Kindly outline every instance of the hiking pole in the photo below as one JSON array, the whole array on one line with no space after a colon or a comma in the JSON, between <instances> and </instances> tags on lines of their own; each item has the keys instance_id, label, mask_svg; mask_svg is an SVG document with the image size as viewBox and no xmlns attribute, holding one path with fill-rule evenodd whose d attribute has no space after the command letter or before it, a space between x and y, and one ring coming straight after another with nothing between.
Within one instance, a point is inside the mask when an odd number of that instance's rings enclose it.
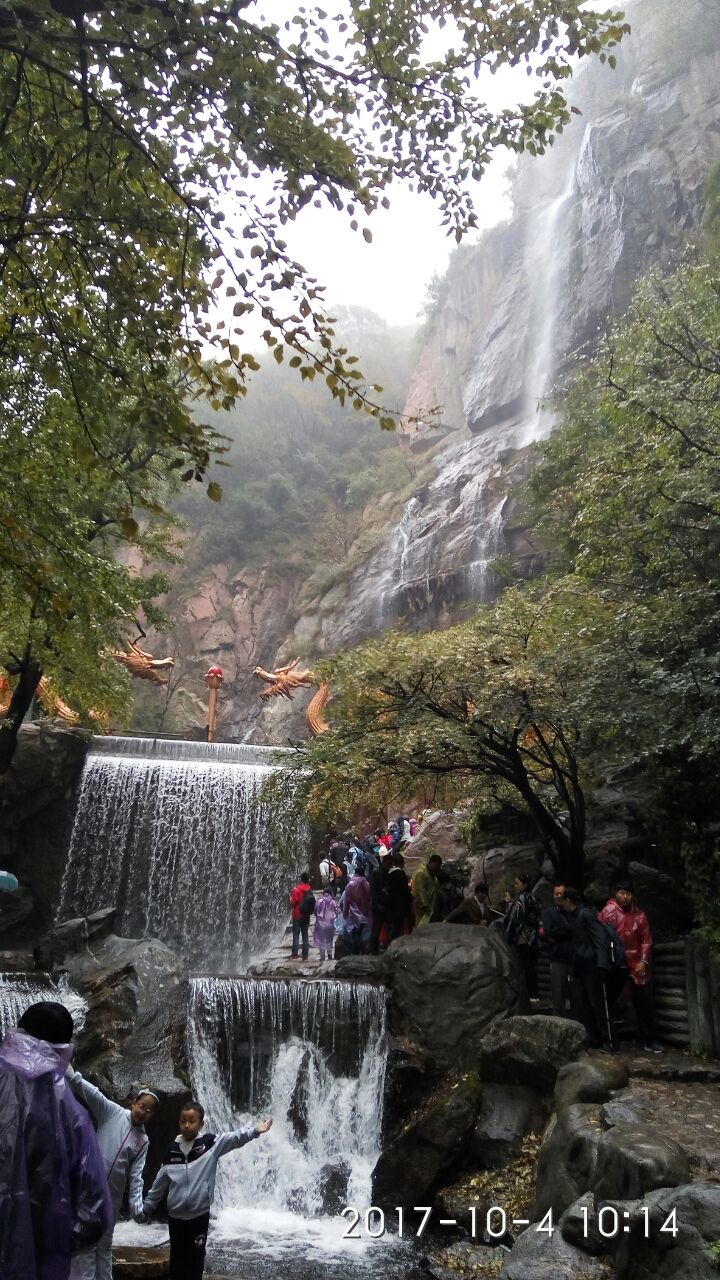
<instances>
[{"instance_id":1,"label":"hiking pole","mask_svg":"<svg viewBox=\"0 0 720 1280\"><path fill-rule=\"evenodd\" d=\"M613 1038L613 1034L608 1001L606 977L603 973L601 976L601 983L603 996L603 1000L608 1034L608 1043L612 1053L615 1049Z\"/></svg>"}]
</instances>

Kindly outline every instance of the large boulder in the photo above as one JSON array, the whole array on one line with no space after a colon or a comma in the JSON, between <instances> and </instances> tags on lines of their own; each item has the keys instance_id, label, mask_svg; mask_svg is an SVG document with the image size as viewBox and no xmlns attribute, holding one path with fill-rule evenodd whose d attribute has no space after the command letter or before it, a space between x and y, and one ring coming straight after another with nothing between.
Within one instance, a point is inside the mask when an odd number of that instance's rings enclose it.
<instances>
[{"instance_id":1,"label":"large boulder","mask_svg":"<svg viewBox=\"0 0 720 1280\"><path fill-rule=\"evenodd\" d=\"M491 904L500 910L504 892L509 889L515 876L529 874L534 885L541 877L543 855L537 844L532 844L510 845L495 847L476 857L471 864L470 885L473 889L476 883L484 882L489 885Z\"/></svg>"},{"instance_id":2,"label":"large boulder","mask_svg":"<svg viewBox=\"0 0 720 1280\"><path fill-rule=\"evenodd\" d=\"M180 1099L188 1096L188 1073L184 1041L188 1000L187 973L183 962L166 945L154 939L132 940L110 935L96 948L71 957L65 962L72 986L83 995L89 1005L84 1026L77 1039L75 1065L108 1095L120 1103L126 1101L135 1085L145 1083L161 1095L161 1103L149 1129L150 1145L146 1169L146 1181L154 1176L165 1149L176 1134Z\"/></svg>"},{"instance_id":3,"label":"large boulder","mask_svg":"<svg viewBox=\"0 0 720 1280\"><path fill-rule=\"evenodd\" d=\"M691 1276L696 1280L716 1280L718 1263L716 1254L711 1248L720 1238L720 1186L716 1183L698 1182L693 1184L653 1191L629 1208L630 1229L618 1237L613 1261L617 1280L684 1280ZM675 1219L670 1218L674 1209Z\"/></svg>"},{"instance_id":4,"label":"large boulder","mask_svg":"<svg viewBox=\"0 0 720 1280\"><path fill-rule=\"evenodd\" d=\"M598 1149L602 1134L599 1107L592 1104L576 1103L553 1115L545 1131L536 1169L535 1197L530 1220L539 1222L551 1208L556 1219L595 1185Z\"/></svg>"},{"instance_id":5,"label":"large boulder","mask_svg":"<svg viewBox=\"0 0 720 1280\"><path fill-rule=\"evenodd\" d=\"M427 860L431 853L437 853L446 861L452 863L465 863L468 858L468 850L460 830L461 824L469 818L467 813L455 811L434 811L426 815L419 827L416 836L403 846L403 852L406 859L406 869L411 876L416 868Z\"/></svg>"},{"instance_id":6,"label":"large boulder","mask_svg":"<svg viewBox=\"0 0 720 1280\"><path fill-rule=\"evenodd\" d=\"M522 981L517 960L498 930L458 925L429 924L394 942L386 952L385 961L390 983L389 1022L391 1031L414 1042L440 1066L475 1069L484 1035L498 1020L519 1013L523 996Z\"/></svg>"},{"instance_id":7,"label":"large boulder","mask_svg":"<svg viewBox=\"0 0 720 1280\"><path fill-rule=\"evenodd\" d=\"M551 1016L538 1015L531 1017L510 1017L492 1028L479 1045L478 1068L483 1079L550 1090L554 1087L558 1073L566 1064L574 1062L587 1045L587 1034L582 1025L572 1020Z\"/></svg>"},{"instance_id":8,"label":"large boulder","mask_svg":"<svg viewBox=\"0 0 720 1280\"><path fill-rule=\"evenodd\" d=\"M548 1116L548 1105L538 1090L525 1085L496 1083L487 1083L483 1080L482 1102L470 1147L470 1157L473 1167L489 1170L502 1168L520 1155L524 1138L529 1134L543 1132Z\"/></svg>"},{"instance_id":9,"label":"large boulder","mask_svg":"<svg viewBox=\"0 0 720 1280\"><path fill-rule=\"evenodd\" d=\"M603 1135L598 1145L594 1189L598 1200L635 1199L656 1188L678 1186L690 1179L690 1165L688 1155L678 1143L663 1134L659 1127L648 1125L631 1128L620 1126L611 1129Z\"/></svg>"},{"instance_id":10,"label":"large boulder","mask_svg":"<svg viewBox=\"0 0 720 1280\"><path fill-rule=\"evenodd\" d=\"M183 1087L186 1070L183 1045L183 1036L187 1013L187 973L184 963L163 943L155 939L132 940L110 935L98 948L70 957L66 965L71 984L85 997L89 1006L84 1028L77 1042L78 1059L116 1096L124 1098L135 1083L152 1081L163 1091L170 1092Z\"/></svg>"},{"instance_id":11,"label":"large boulder","mask_svg":"<svg viewBox=\"0 0 720 1280\"><path fill-rule=\"evenodd\" d=\"M477 1075L469 1073L460 1077L448 1077L437 1091L408 1121L383 1152L373 1172L373 1203L383 1207L397 1204L400 1193L404 1204L409 1205L429 1203L426 1198L441 1176L453 1168L463 1156L474 1127L481 1097L481 1087Z\"/></svg>"},{"instance_id":12,"label":"large boulder","mask_svg":"<svg viewBox=\"0 0 720 1280\"><path fill-rule=\"evenodd\" d=\"M602 1262L567 1242L557 1230L552 1236L538 1229L536 1222L519 1236L502 1269L499 1273L499 1280L607 1280L608 1272Z\"/></svg>"},{"instance_id":13,"label":"large boulder","mask_svg":"<svg viewBox=\"0 0 720 1280\"><path fill-rule=\"evenodd\" d=\"M556 1079L554 1100L555 1110L560 1111L576 1103L606 1103L615 1091L623 1088L628 1084L629 1072L627 1064L621 1058L604 1058L590 1059L569 1063L561 1068Z\"/></svg>"}]
</instances>

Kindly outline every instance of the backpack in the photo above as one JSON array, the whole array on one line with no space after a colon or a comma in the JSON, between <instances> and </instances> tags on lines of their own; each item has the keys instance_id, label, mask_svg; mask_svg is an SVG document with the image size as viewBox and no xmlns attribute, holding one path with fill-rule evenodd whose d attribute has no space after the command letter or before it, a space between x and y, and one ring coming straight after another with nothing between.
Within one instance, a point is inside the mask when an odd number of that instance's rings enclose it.
<instances>
[{"instance_id":1,"label":"backpack","mask_svg":"<svg viewBox=\"0 0 720 1280\"><path fill-rule=\"evenodd\" d=\"M625 956L624 947L621 939L615 928L610 924L600 920L599 922L602 926L607 937L609 953L609 959L608 970L619 970L627 968L627 964Z\"/></svg>"},{"instance_id":2,"label":"backpack","mask_svg":"<svg viewBox=\"0 0 720 1280\"><path fill-rule=\"evenodd\" d=\"M365 875L367 864L367 860L365 854L361 851L359 851L356 856L355 863L355 874Z\"/></svg>"},{"instance_id":3,"label":"backpack","mask_svg":"<svg viewBox=\"0 0 720 1280\"><path fill-rule=\"evenodd\" d=\"M299 905L300 916L302 920L309 920L315 911L316 907L316 900L312 889L307 889L304 894Z\"/></svg>"}]
</instances>

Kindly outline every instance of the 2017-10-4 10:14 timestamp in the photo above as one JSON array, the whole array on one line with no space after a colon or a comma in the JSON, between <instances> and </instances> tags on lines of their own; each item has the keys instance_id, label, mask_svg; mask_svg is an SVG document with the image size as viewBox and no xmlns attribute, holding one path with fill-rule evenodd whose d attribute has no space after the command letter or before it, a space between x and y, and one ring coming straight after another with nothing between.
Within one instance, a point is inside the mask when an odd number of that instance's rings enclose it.
<instances>
[{"instance_id":1,"label":"2017-10-4 10:14 timestamp","mask_svg":"<svg viewBox=\"0 0 720 1280\"><path fill-rule=\"evenodd\" d=\"M375 1205L363 1211L348 1205L339 1216L347 1219L348 1224L343 1234L342 1239L381 1238L388 1233L402 1237L421 1238L433 1219L432 1206L414 1206L410 1209L400 1206L387 1213ZM585 1205L579 1207L582 1234L587 1238L595 1234L609 1240L632 1231L635 1226L648 1240L653 1232L666 1233L676 1237L678 1233L677 1210L673 1209L659 1225L651 1220L651 1209L647 1206L640 1206L631 1212L621 1210L612 1205L604 1205L595 1212ZM530 1219L511 1217L502 1206L481 1207L472 1205L468 1210L470 1238L488 1241L503 1240L512 1229L532 1227L537 1233L552 1237L557 1228L552 1210L548 1211L538 1223L531 1223ZM436 1226L453 1227L458 1225L457 1219L437 1218Z\"/></svg>"}]
</instances>

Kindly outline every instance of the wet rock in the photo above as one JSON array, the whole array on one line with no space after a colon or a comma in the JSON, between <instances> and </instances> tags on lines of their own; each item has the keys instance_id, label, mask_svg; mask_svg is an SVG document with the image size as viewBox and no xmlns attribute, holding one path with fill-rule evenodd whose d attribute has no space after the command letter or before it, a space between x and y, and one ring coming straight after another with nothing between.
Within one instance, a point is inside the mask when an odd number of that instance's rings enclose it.
<instances>
[{"instance_id":1,"label":"wet rock","mask_svg":"<svg viewBox=\"0 0 720 1280\"><path fill-rule=\"evenodd\" d=\"M554 1104L557 1111L577 1103L604 1102L608 1101L614 1091L624 1088L628 1084L629 1074L628 1066L621 1060L616 1058L601 1058L570 1063L562 1067L558 1074L555 1087Z\"/></svg>"},{"instance_id":2,"label":"wet rock","mask_svg":"<svg viewBox=\"0 0 720 1280\"><path fill-rule=\"evenodd\" d=\"M352 1171L350 1165L344 1161L334 1164L329 1164L322 1167L319 1174L318 1188L322 1201L324 1214L339 1215L348 1203L348 1189L349 1181Z\"/></svg>"},{"instance_id":3,"label":"wet rock","mask_svg":"<svg viewBox=\"0 0 720 1280\"><path fill-rule=\"evenodd\" d=\"M150 1280L169 1275L169 1266L170 1252L169 1247L113 1246L112 1259L113 1280L142 1280L146 1277Z\"/></svg>"},{"instance_id":4,"label":"wet rock","mask_svg":"<svg viewBox=\"0 0 720 1280\"><path fill-rule=\"evenodd\" d=\"M187 973L183 962L164 944L155 939L131 940L110 936L93 952L71 958L66 967L72 985L88 1000L89 1008L86 1024L77 1045L78 1056L95 1074L104 1078L112 1093L124 1098L134 1082L152 1080L164 1091L173 1091L182 1085L177 1072L185 1069L182 1039L186 1017Z\"/></svg>"},{"instance_id":5,"label":"wet rock","mask_svg":"<svg viewBox=\"0 0 720 1280\"><path fill-rule=\"evenodd\" d=\"M34 967L33 957L31 953L26 951L0 951L0 973L30 973Z\"/></svg>"},{"instance_id":6,"label":"wet rock","mask_svg":"<svg viewBox=\"0 0 720 1280\"><path fill-rule=\"evenodd\" d=\"M415 837L403 846L403 853L406 859L408 875L412 875L413 870L422 863L426 862L431 853L437 853L446 861L453 863L465 863L469 857L467 846L461 835L460 826L468 817L467 813L457 812L435 811L426 815L419 827Z\"/></svg>"},{"instance_id":7,"label":"wet rock","mask_svg":"<svg viewBox=\"0 0 720 1280\"><path fill-rule=\"evenodd\" d=\"M550 1016L510 1017L495 1026L482 1041L479 1047L478 1068L484 1080L531 1086L540 1089L552 1089L561 1068L576 1059L587 1045L587 1034L580 1024L571 1020Z\"/></svg>"},{"instance_id":8,"label":"wet rock","mask_svg":"<svg viewBox=\"0 0 720 1280\"><path fill-rule=\"evenodd\" d=\"M67 960L67 970L71 985L85 997L89 1006L83 1030L78 1036L75 1066L110 1097L122 1104L137 1084L147 1084L161 1095L161 1103L149 1128L150 1146L146 1168L146 1182L153 1177L164 1151L175 1136L180 1103L189 1093L184 1040L188 998L187 973L184 964L166 945L154 939L132 940L110 936L95 947Z\"/></svg>"},{"instance_id":9,"label":"wet rock","mask_svg":"<svg viewBox=\"0 0 720 1280\"><path fill-rule=\"evenodd\" d=\"M393 943L385 955L391 989L389 1004L389 1025L393 1034L407 1037L431 1057L437 1066L476 1068L483 1037L496 1021L519 1012L522 982L516 959L497 930L458 925L429 924Z\"/></svg>"},{"instance_id":10,"label":"wet rock","mask_svg":"<svg viewBox=\"0 0 720 1280\"><path fill-rule=\"evenodd\" d=\"M630 1211L630 1231L619 1236L613 1258L617 1280L684 1280L691 1276L696 1280L714 1280L717 1276L717 1259L709 1248L720 1239L720 1186L716 1183L698 1183L651 1192ZM641 1212L643 1207L649 1208L649 1222L646 1228L646 1215ZM668 1219L674 1209L676 1214L674 1223ZM661 1229L677 1225L677 1232Z\"/></svg>"},{"instance_id":11,"label":"wet rock","mask_svg":"<svg viewBox=\"0 0 720 1280\"><path fill-rule=\"evenodd\" d=\"M532 1220L539 1221L551 1208L556 1219L577 1200L595 1185L598 1147L602 1136L599 1107L590 1104L576 1103L553 1115L546 1129L537 1165L535 1198L531 1213Z\"/></svg>"},{"instance_id":12,"label":"wet rock","mask_svg":"<svg viewBox=\"0 0 720 1280\"><path fill-rule=\"evenodd\" d=\"M501 910L503 893L511 887L513 879L518 875L527 874L535 881L541 878L542 854L535 843L519 845L507 845L492 848L474 860L471 871L470 883L472 887L483 881L489 885L491 904Z\"/></svg>"},{"instance_id":13,"label":"wet rock","mask_svg":"<svg viewBox=\"0 0 720 1280\"><path fill-rule=\"evenodd\" d=\"M295 1136L301 1142L306 1142L309 1130L308 1089L308 1076L311 1057L310 1051L306 1049L300 1064L287 1112L287 1117L293 1128Z\"/></svg>"},{"instance_id":14,"label":"wet rock","mask_svg":"<svg viewBox=\"0 0 720 1280\"><path fill-rule=\"evenodd\" d=\"M690 1170L688 1155L678 1143L664 1136L658 1128L649 1125L632 1128L614 1128L604 1134L598 1146L594 1190L598 1200L623 1199L635 1199L656 1188L677 1186L689 1180Z\"/></svg>"},{"instance_id":15,"label":"wet rock","mask_svg":"<svg viewBox=\"0 0 720 1280\"><path fill-rule=\"evenodd\" d=\"M520 1235L499 1274L500 1280L607 1280L607 1270L601 1262L566 1241L558 1230L551 1238L545 1233L540 1233L534 1224Z\"/></svg>"},{"instance_id":16,"label":"wet rock","mask_svg":"<svg viewBox=\"0 0 720 1280\"><path fill-rule=\"evenodd\" d=\"M400 1132L385 1148L373 1172L373 1203L383 1206L396 1204L400 1187L405 1205L428 1203L426 1198L442 1174L446 1174L463 1156L474 1128L481 1095L480 1082L475 1075L468 1074L454 1079L450 1077L418 1112L413 1114Z\"/></svg>"},{"instance_id":17,"label":"wet rock","mask_svg":"<svg viewBox=\"0 0 720 1280\"><path fill-rule=\"evenodd\" d=\"M490 1083L483 1082L483 1088L481 1108L470 1146L470 1158L474 1166L481 1169L501 1169L520 1154L524 1137L528 1134L542 1132L547 1119L548 1106L540 1092L527 1086L510 1084Z\"/></svg>"},{"instance_id":18,"label":"wet rock","mask_svg":"<svg viewBox=\"0 0 720 1280\"><path fill-rule=\"evenodd\" d=\"M111 933L116 913L113 907L95 913L91 916L74 918L55 926L42 938L35 949L36 964L40 967L51 971L62 966L66 956L76 955L87 949L90 942L106 937Z\"/></svg>"},{"instance_id":19,"label":"wet rock","mask_svg":"<svg viewBox=\"0 0 720 1280\"><path fill-rule=\"evenodd\" d=\"M497 1274L497 1266L500 1256L497 1250L485 1245L461 1241L456 1241L442 1249L434 1246L430 1249L426 1265L420 1275L438 1280L477 1280Z\"/></svg>"},{"instance_id":20,"label":"wet rock","mask_svg":"<svg viewBox=\"0 0 720 1280\"><path fill-rule=\"evenodd\" d=\"M346 955L336 961L333 976L338 978L360 982L383 983L387 980L387 969L384 956L362 955ZM336 941L336 954L338 945Z\"/></svg>"},{"instance_id":21,"label":"wet rock","mask_svg":"<svg viewBox=\"0 0 720 1280\"><path fill-rule=\"evenodd\" d=\"M596 1199L592 1192L588 1192L567 1208L558 1221L558 1229L567 1243L584 1252L597 1256L603 1256L608 1250L608 1240L600 1234L598 1228Z\"/></svg>"}]
</instances>

